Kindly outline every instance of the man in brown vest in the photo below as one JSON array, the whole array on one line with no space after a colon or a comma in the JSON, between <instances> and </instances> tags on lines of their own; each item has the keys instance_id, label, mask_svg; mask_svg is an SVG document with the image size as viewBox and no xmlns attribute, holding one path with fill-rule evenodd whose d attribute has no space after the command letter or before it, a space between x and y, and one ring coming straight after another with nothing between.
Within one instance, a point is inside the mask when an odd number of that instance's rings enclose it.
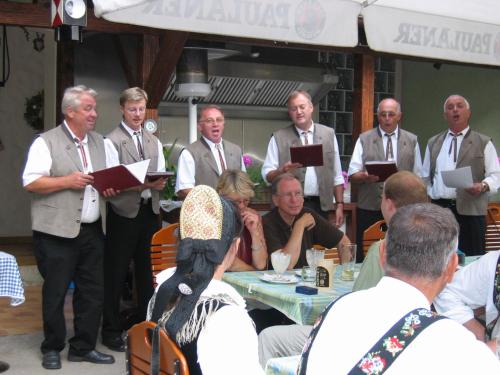
<instances>
[{"instance_id":1,"label":"man in brown vest","mask_svg":"<svg viewBox=\"0 0 500 375\"><path fill-rule=\"evenodd\" d=\"M43 355L42 366L47 369L61 369L60 351L65 348L66 330L64 311L64 300L71 280L76 285L73 297L74 335L69 341L68 361L77 362L83 361L100 364L114 364L113 356L97 352L95 348L103 308L103 264L104 238L101 218L105 211L104 200L92 186L93 177L88 173L118 164L118 156L111 142L98 133L94 132L97 116L95 98L98 94L93 90L81 85L66 89L61 104L64 122L60 125L41 134L31 145L23 175L23 187L31 193L31 209L34 249L38 268L44 280L42 292L42 306L44 337L41 347ZM108 189L104 196L110 196L116 193Z\"/></svg>"},{"instance_id":2,"label":"man in brown vest","mask_svg":"<svg viewBox=\"0 0 500 375\"><path fill-rule=\"evenodd\" d=\"M262 176L270 184L277 176L288 172L293 174L302 184L304 191L304 206L319 212L327 221L329 212L335 208L335 224L338 228L343 222L343 179L338 146L333 128L313 122L312 117L314 108L310 96L306 91L298 90L291 93L288 98L288 113L293 122L290 126L274 132L269 144L262 170ZM322 144L323 152L323 166L303 168L301 164L291 162L290 147L295 146L307 145L310 144Z\"/></svg>"},{"instance_id":3,"label":"man in brown vest","mask_svg":"<svg viewBox=\"0 0 500 375\"><path fill-rule=\"evenodd\" d=\"M102 343L110 349L121 352L125 351L125 344L122 335L123 328L120 321L120 301L130 263L133 259L134 267L134 282L138 303L138 313L137 320L145 320L148 303L153 293L153 282L151 270L150 251L151 236L159 229L159 192L165 187L166 179L161 178L154 181L147 181L141 186L127 190L109 201L106 225L106 248L104 258L104 275L105 297L102 332ZM137 86L123 91L120 97L120 104L122 115L122 121L108 136L118 152L120 163L129 164L149 159L148 172L165 172L165 163L162 144L156 137L142 128L146 113L147 93Z\"/></svg>"},{"instance_id":4,"label":"man in brown vest","mask_svg":"<svg viewBox=\"0 0 500 375\"><path fill-rule=\"evenodd\" d=\"M384 218L380 209L383 186L383 182L378 182L378 176L368 174L365 169L365 163L369 161L395 161L399 170L408 170L420 176L421 170L421 157L416 135L404 130L398 126L402 115L400 104L394 99L389 98L381 101L378 105L377 114L379 126L361 134L356 143L349 166L349 173L352 183L356 184L358 188L356 240L357 244L357 261L362 261L364 257L362 243L364 231L374 223Z\"/></svg>"},{"instance_id":5,"label":"man in brown vest","mask_svg":"<svg viewBox=\"0 0 500 375\"><path fill-rule=\"evenodd\" d=\"M194 186L202 184L210 186L215 189L217 187L219 176L227 169L239 169L246 172L242 157L242 151L240 147L226 140L222 140L225 124L225 119L224 114L221 108L215 105L209 105L201 110L198 119L198 129L201 133L201 138L197 141L187 146L181 153L179 157L178 163L176 185L175 190L178 197L184 198Z\"/></svg>"},{"instance_id":6,"label":"man in brown vest","mask_svg":"<svg viewBox=\"0 0 500 375\"><path fill-rule=\"evenodd\" d=\"M488 203L488 195L496 193L500 183L500 169L497 157L497 153L489 137L481 134L470 129L469 122L471 115L470 105L466 99L459 95L450 95L444 103L444 117L448 124L449 129L429 139L426 150L422 172L422 176L428 184L428 193L434 203L451 209L460 225L459 248L468 255L474 255L485 254L485 245L486 215ZM457 189L446 186L443 182L441 172L460 168L468 166L471 168L473 183L471 187L464 189Z\"/></svg>"}]
</instances>

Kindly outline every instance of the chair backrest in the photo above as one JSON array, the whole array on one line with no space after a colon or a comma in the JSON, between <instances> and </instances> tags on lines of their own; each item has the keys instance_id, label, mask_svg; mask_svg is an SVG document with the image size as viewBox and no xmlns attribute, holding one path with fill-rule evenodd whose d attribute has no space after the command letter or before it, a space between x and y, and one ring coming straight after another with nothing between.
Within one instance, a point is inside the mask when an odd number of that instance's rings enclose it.
<instances>
[{"instance_id":1,"label":"chair backrest","mask_svg":"<svg viewBox=\"0 0 500 375\"><path fill-rule=\"evenodd\" d=\"M168 268L176 266L176 256L179 237L179 223L173 223L159 230L152 236L151 245L151 261L153 280L155 280L156 275L161 271ZM154 281L155 287L156 285L156 281Z\"/></svg>"},{"instance_id":2,"label":"chair backrest","mask_svg":"<svg viewBox=\"0 0 500 375\"><path fill-rule=\"evenodd\" d=\"M134 375L149 375L151 368L152 334L156 324L147 320L133 326L127 333L127 374ZM159 342L160 374L165 375L189 375L189 369L185 357L178 347L175 342L171 340L163 329L161 329Z\"/></svg>"},{"instance_id":3,"label":"chair backrest","mask_svg":"<svg viewBox=\"0 0 500 375\"><path fill-rule=\"evenodd\" d=\"M315 244L317 245L313 245L313 248L317 250L321 250L325 252L324 259L333 259L335 264L340 264L340 256L337 248L326 248L323 246L319 245Z\"/></svg>"},{"instance_id":4,"label":"chair backrest","mask_svg":"<svg viewBox=\"0 0 500 375\"><path fill-rule=\"evenodd\" d=\"M366 229L363 234L363 254L366 256L371 245L375 242L384 238L387 230L387 226L384 220L381 220L376 222Z\"/></svg>"},{"instance_id":5,"label":"chair backrest","mask_svg":"<svg viewBox=\"0 0 500 375\"><path fill-rule=\"evenodd\" d=\"M500 250L500 203L490 203L487 210L486 223L485 246L486 251Z\"/></svg>"}]
</instances>

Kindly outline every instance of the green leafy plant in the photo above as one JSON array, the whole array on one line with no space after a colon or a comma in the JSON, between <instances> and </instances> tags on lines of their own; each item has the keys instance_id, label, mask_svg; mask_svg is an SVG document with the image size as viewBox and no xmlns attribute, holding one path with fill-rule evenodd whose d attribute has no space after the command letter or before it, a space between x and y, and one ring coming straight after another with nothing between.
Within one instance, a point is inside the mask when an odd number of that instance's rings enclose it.
<instances>
[{"instance_id":1,"label":"green leafy plant","mask_svg":"<svg viewBox=\"0 0 500 375\"><path fill-rule=\"evenodd\" d=\"M244 164L248 175L256 187L262 186L266 186L263 178L261 173L262 167L262 162L253 157L246 153L243 157Z\"/></svg>"},{"instance_id":2,"label":"green leafy plant","mask_svg":"<svg viewBox=\"0 0 500 375\"><path fill-rule=\"evenodd\" d=\"M177 137L170 146L166 147L164 145L163 151L165 162L166 170L174 172L174 174L172 177L168 178L165 187L163 191L163 198L167 200L177 200L175 193L176 174L177 170L176 165L171 161L172 154L178 140Z\"/></svg>"}]
</instances>

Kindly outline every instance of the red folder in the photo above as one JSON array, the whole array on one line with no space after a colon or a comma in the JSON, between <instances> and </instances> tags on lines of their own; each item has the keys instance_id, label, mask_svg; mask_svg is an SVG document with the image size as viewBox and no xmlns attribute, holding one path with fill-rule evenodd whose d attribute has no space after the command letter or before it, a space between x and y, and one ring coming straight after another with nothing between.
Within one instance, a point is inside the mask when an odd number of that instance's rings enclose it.
<instances>
[{"instance_id":1,"label":"red folder","mask_svg":"<svg viewBox=\"0 0 500 375\"><path fill-rule=\"evenodd\" d=\"M397 172L398 170L396 163L393 161L370 161L365 163L365 168L369 175L375 175L379 177L379 182L383 182L393 174Z\"/></svg>"},{"instance_id":2,"label":"red folder","mask_svg":"<svg viewBox=\"0 0 500 375\"><path fill-rule=\"evenodd\" d=\"M100 193L109 188L112 188L116 190L122 190L141 185L144 183L140 181L123 165L119 165L117 166L105 169L90 173L88 173L94 177L93 187Z\"/></svg>"},{"instance_id":3,"label":"red folder","mask_svg":"<svg viewBox=\"0 0 500 375\"><path fill-rule=\"evenodd\" d=\"M312 145L294 146L290 147L290 154L292 163L300 163L303 167L316 166L323 166L323 155L322 144L310 144Z\"/></svg>"}]
</instances>

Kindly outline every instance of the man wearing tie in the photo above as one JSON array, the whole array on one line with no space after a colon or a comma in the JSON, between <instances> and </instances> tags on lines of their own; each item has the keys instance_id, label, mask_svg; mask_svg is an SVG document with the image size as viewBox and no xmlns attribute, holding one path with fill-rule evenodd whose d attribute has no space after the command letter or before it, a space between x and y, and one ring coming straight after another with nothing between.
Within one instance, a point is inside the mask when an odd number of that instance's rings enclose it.
<instances>
[{"instance_id":1,"label":"man wearing tie","mask_svg":"<svg viewBox=\"0 0 500 375\"><path fill-rule=\"evenodd\" d=\"M417 136L400 128L399 124L402 114L400 105L395 99L389 98L381 101L378 106L377 115L379 126L360 135L356 143L349 166L349 173L352 183L356 184L358 188L356 240L357 244L357 262L362 261L364 257L362 243L364 231L375 222L383 219L382 213L380 209L383 183L378 181L378 176L368 174L365 168L365 163L369 161L395 161L399 170L411 171L417 175L421 175L421 159Z\"/></svg>"},{"instance_id":2,"label":"man wearing tie","mask_svg":"<svg viewBox=\"0 0 500 375\"><path fill-rule=\"evenodd\" d=\"M262 176L269 184L278 176L288 172L293 174L300 182L303 187L304 195L304 206L321 214L325 219L329 220L329 212L335 208L335 220L334 225L338 227L343 224L343 185L344 181L340 161L338 144L333 128L313 122L312 117L314 109L310 95L305 91L300 90L291 92L287 102L289 116L294 123L289 126L274 132L269 142L266 156L262 170ZM302 168L302 164L290 162L290 146L300 146L310 144L322 144L323 152L323 166Z\"/></svg>"},{"instance_id":3,"label":"man wearing tie","mask_svg":"<svg viewBox=\"0 0 500 375\"><path fill-rule=\"evenodd\" d=\"M120 323L120 302L130 262L134 260L134 280L137 296L139 320L144 320L146 316L147 306L153 293L153 283L151 270L150 251L151 236L159 229L159 193L165 187L166 178L146 182L141 186L124 191L118 196L109 201L106 228L107 226L106 249L104 259L105 298L103 320L102 343L113 351L125 351L125 344L122 338L123 328ZM156 137L142 128L146 113L147 93L136 86L123 91L120 97L122 121L108 136L119 153L120 164L130 164L143 160L149 159L148 172L165 172L165 163L162 144Z\"/></svg>"},{"instance_id":4,"label":"man wearing tie","mask_svg":"<svg viewBox=\"0 0 500 375\"><path fill-rule=\"evenodd\" d=\"M222 138L224 130L225 120L223 110L215 105L209 105L201 110L198 120L198 129L201 133L201 138L197 141L189 145L179 155L176 185L175 189L178 197L184 198L194 186L202 184L216 188L219 177L225 169L239 169L246 171L242 157L242 151L240 147Z\"/></svg>"},{"instance_id":5,"label":"man wearing tie","mask_svg":"<svg viewBox=\"0 0 500 375\"><path fill-rule=\"evenodd\" d=\"M466 99L459 95L450 95L444 103L444 117L448 124L448 129L428 140L422 171L422 176L428 185L428 193L434 203L451 209L460 225L459 248L468 255L477 255L484 254L485 248L486 215L488 203L488 195L496 193L500 182L500 169L495 148L492 143L490 137L484 135L470 129L469 122L471 115L470 105ZM464 189L457 189L446 186L443 182L441 172L460 168L468 166L471 168L473 183L471 187Z\"/></svg>"}]
</instances>

